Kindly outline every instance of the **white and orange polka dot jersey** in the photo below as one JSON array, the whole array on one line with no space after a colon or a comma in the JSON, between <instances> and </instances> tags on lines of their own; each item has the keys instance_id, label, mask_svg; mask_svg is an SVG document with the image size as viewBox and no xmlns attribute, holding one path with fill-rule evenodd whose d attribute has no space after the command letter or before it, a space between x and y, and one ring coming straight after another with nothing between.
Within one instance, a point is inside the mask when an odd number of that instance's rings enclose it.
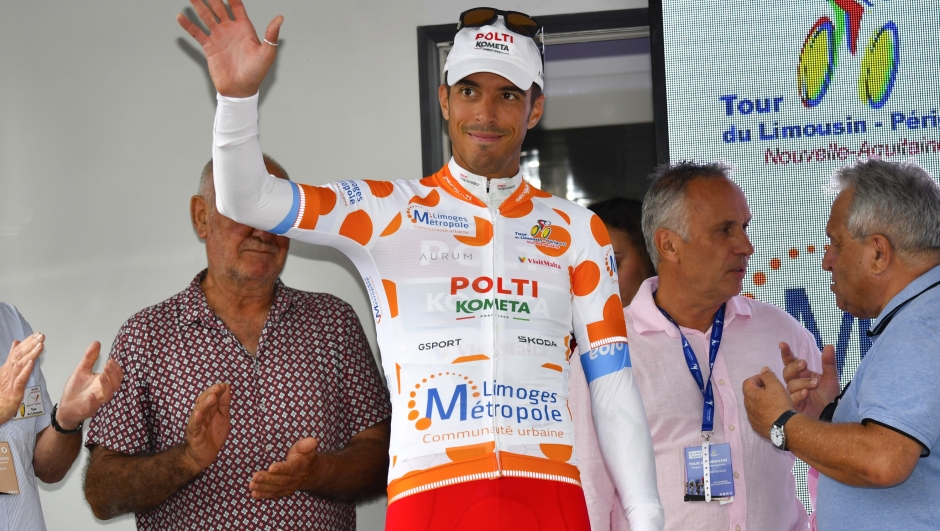
<instances>
[{"instance_id":1,"label":"white and orange polka dot jersey","mask_svg":"<svg viewBox=\"0 0 940 531\"><path fill-rule=\"evenodd\" d=\"M236 221L306 242L335 247L349 256L362 275L370 300L393 407L388 494L390 503L408 495L459 482L507 476L538 478L579 484L571 414L566 404L573 335L580 348L580 360L591 386L594 416L601 445L634 529L658 529L662 519L647 419L633 379L613 256L607 231L599 218L586 209L532 187L519 176L491 181L468 173L452 161L433 176L418 180L343 180L317 187L269 177L264 167L257 135L257 97L239 100L220 97L215 126L214 171L219 210Z\"/></svg>"}]
</instances>

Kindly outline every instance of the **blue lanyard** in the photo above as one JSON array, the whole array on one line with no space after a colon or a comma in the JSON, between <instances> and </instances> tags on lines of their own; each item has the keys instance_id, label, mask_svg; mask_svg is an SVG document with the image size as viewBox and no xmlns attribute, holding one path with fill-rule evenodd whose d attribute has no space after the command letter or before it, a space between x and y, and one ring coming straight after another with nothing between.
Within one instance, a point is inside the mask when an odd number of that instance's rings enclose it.
<instances>
[{"instance_id":1,"label":"blue lanyard","mask_svg":"<svg viewBox=\"0 0 940 531\"><path fill-rule=\"evenodd\" d=\"M713 431L714 421L714 395L711 376L720 345L722 336L726 304L722 304L715 315L712 328L709 355L709 376L706 384L694 353L689 343L676 322L666 311L657 306L663 315L678 328L681 339L684 356L690 371L704 397L702 429L703 435L709 434Z\"/></svg>"}]
</instances>

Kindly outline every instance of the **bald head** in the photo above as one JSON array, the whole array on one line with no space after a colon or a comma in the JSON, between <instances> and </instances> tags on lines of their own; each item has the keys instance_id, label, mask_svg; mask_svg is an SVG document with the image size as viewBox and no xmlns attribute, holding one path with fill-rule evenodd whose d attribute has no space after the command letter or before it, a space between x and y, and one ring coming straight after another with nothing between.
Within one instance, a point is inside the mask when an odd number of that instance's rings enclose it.
<instances>
[{"instance_id":1,"label":"bald head","mask_svg":"<svg viewBox=\"0 0 940 531\"><path fill-rule=\"evenodd\" d=\"M215 201L212 160L202 171L198 194L190 199L190 211L192 223L198 237L205 242L208 265L208 272L203 284L203 289L209 289L221 282L228 282L230 287L242 287L260 290L264 293L273 290L278 277L283 269L289 248L289 238L236 222L218 211ZM269 156L263 156L267 172L279 178L287 179L287 175L283 168Z\"/></svg>"}]
</instances>

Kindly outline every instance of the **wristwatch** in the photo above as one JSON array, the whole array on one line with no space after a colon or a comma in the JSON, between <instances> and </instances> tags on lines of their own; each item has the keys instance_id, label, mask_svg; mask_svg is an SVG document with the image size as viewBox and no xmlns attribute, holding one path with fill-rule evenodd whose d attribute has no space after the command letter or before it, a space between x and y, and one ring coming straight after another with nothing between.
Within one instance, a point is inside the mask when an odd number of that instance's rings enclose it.
<instances>
[{"instance_id":1,"label":"wristwatch","mask_svg":"<svg viewBox=\"0 0 940 531\"><path fill-rule=\"evenodd\" d=\"M56 419L56 415L58 403L54 405L51 416L51 422L52 426L56 432L67 435L82 433L83 421L79 422L76 428L67 430L61 427Z\"/></svg>"},{"instance_id":2,"label":"wristwatch","mask_svg":"<svg viewBox=\"0 0 940 531\"><path fill-rule=\"evenodd\" d=\"M787 451L785 429L784 428L785 423L790 420L791 417L797 414L793 409L782 414L773 424L770 430L770 440L775 447L781 450Z\"/></svg>"}]
</instances>

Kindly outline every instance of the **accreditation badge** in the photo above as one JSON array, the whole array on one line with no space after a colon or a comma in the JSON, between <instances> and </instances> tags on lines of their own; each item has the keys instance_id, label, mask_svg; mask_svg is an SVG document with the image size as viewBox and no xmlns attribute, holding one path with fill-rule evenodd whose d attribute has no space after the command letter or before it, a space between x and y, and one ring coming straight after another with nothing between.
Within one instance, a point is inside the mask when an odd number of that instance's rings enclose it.
<instances>
[{"instance_id":1,"label":"accreditation badge","mask_svg":"<svg viewBox=\"0 0 940 531\"><path fill-rule=\"evenodd\" d=\"M733 471L731 459L730 443L709 445L709 465L707 471L704 463L702 446L684 447L684 457L686 472L686 478L684 486L685 497L683 501L706 501L706 488L710 485L711 493L710 498L718 500L722 504L733 501L734 491Z\"/></svg>"},{"instance_id":2,"label":"accreditation badge","mask_svg":"<svg viewBox=\"0 0 940 531\"><path fill-rule=\"evenodd\" d=\"M23 401L12 420L17 420L40 416L45 413L42 395L42 391L40 385L26 388Z\"/></svg>"},{"instance_id":3,"label":"accreditation badge","mask_svg":"<svg viewBox=\"0 0 940 531\"><path fill-rule=\"evenodd\" d=\"M19 488L11 449L9 443L5 442L0 442L0 494L6 494L15 495L19 494Z\"/></svg>"}]
</instances>

